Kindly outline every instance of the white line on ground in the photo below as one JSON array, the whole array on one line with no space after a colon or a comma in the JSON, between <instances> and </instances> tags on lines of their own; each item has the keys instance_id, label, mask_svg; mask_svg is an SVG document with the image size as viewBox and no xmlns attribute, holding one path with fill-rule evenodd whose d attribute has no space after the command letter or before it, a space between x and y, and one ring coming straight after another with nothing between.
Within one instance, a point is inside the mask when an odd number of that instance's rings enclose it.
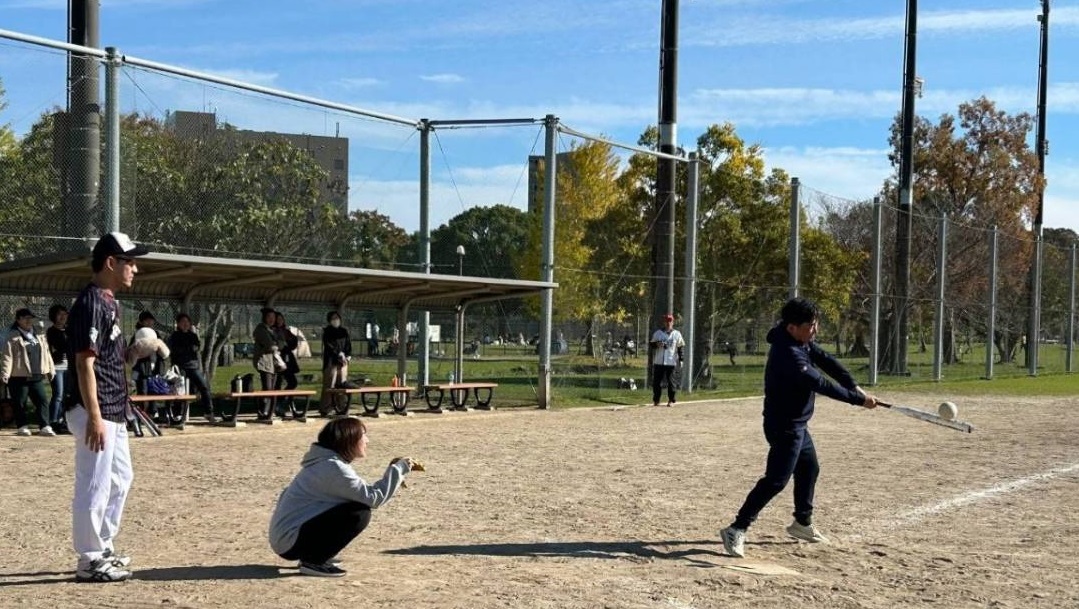
<instances>
[{"instance_id":1,"label":"white line on ground","mask_svg":"<svg viewBox=\"0 0 1079 609\"><path fill-rule=\"evenodd\" d=\"M918 507L899 514L895 519L895 523L900 525L913 524L925 518L947 510L978 502L982 500L1013 492L1036 483L1068 474L1075 471L1079 471L1079 462L1070 465L1052 469L1047 471L996 485L985 489L971 491L955 497L933 504Z\"/></svg>"}]
</instances>

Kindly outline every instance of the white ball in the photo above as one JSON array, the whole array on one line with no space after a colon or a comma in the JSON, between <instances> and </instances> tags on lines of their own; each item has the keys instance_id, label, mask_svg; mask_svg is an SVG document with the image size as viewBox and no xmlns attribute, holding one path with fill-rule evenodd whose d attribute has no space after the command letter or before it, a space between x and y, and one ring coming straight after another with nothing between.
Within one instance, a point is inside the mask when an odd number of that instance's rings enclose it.
<instances>
[{"instance_id":1,"label":"white ball","mask_svg":"<svg viewBox=\"0 0 1079 609\"><path fill-rule=\"evenodd\" d=\"M957 406L953 402L948 401L941 403L938 409L938 413L943 419L950 420L955 420L958 414Z\"/></svg>"}]
</instances>

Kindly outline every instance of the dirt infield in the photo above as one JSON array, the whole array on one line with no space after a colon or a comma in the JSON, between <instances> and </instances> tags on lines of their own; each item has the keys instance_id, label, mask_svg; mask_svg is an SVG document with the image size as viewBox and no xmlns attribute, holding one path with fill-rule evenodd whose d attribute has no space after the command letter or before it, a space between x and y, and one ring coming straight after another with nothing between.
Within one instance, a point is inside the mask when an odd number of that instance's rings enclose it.
<instances>
[{"instance_id":1,"label":"dirt infield","mask_svg":"<svg viewBox=\"0 0 1079 609\"><path fill-rule=\"evenodd\" d=\"M960 417L978 427L970 436L884 411L869 412L821 399L812 427L822 466L815 521L834 541L828 546L795 542L783 533L792 507L790 489L778 497L750 532L746 560L727 558L716 538L762 470L766 447L760 429L760 399L641 408L422 415L371 420L371 456L356 467L367 478L377 478L390 458L403 454L423 460L429 471L412 475L408 488L375 515L371 527L342 554L349 576L336 580L305 577L271 553L265 537L270 510L321 423L252 426L235 431L190 425L186 431L131 441L137 473L118 546L134 556L135 579L121 584L74 584L70 543L72 439L2 436L0 607L419 607L674 607L1079 607L1079 417L1073 399L959 399ZM886 394L897 402L930 408L938 399Z\"/></svg>"}]
</instances>

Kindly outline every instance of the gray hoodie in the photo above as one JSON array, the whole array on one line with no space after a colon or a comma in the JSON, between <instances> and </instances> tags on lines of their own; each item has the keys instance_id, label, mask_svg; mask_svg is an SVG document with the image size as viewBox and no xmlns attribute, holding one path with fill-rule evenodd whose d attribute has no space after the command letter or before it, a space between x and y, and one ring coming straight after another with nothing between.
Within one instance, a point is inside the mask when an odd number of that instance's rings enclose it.
<instances>
[{"instance_id":1,"label":"gray hoodie","mask_svg":"<svg viewBox=\"0 0 1079 609\"><path fill-rule=\"evenodd\" d=\"M399 488L409 470L408 461L402 460L389 466L379 481L371 486L359 476L349 463L345 462L337 452L313 443L301 461L302 468L280 496L270 522L269 537L271 548L279 555L285 553L295 545L301 526L310 519L340 504L351 502L359 502L375 509L387 502Z\"/></svg>"}]
</instances>

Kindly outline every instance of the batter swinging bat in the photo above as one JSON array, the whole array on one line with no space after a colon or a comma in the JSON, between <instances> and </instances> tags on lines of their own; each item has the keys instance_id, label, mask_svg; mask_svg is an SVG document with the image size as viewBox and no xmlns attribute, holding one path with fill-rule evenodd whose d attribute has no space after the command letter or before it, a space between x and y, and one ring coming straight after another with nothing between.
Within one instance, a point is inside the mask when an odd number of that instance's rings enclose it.
<instances>
[{"instance_id":1,"label":"batter swinging bat","mask_svg":"<svg viewBox=\"0 0 1079 609\"><path fill-rule=\"evenodd\" d=\"M973 433L973 426L968 423L956 420L945 419L935 414L928 412L904 406L890 404L885 402L878 401L877 405L887 408L900 414L967 433Z\"/></svg>"}]
</instances>

